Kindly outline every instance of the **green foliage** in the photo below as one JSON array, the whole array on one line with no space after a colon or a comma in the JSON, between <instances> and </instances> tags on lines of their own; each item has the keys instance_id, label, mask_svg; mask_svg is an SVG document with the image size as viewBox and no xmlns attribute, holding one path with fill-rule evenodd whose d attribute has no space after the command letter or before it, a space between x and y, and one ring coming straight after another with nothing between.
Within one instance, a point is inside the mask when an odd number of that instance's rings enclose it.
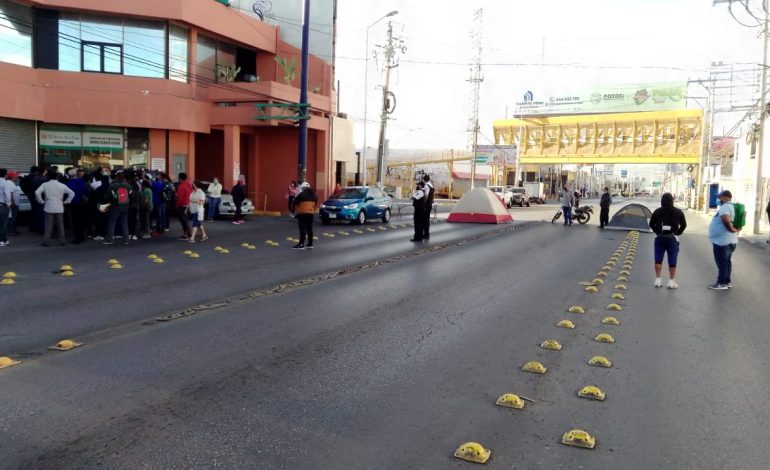
<instances>
[{"instance_id":1,"label":"green foliage","mask_svg":"<svg viewBox=\"0 0 770 470\"><path fill-rule=\"evenodd\" d=\"M283 71L283 80L285 84L290 85L292 84L296 77L296 59L292 58L288 61L277 55L274 58L276 62L280 65Z\"/></svg>"}]
</instances>

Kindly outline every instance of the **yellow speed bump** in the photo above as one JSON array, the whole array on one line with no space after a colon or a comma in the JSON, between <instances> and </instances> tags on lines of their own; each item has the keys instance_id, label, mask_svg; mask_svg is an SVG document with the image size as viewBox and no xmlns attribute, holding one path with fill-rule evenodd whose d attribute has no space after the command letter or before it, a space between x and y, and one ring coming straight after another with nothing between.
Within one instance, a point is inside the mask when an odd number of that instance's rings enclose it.
<instances>
[{"instance_id":1,"label":"yellow speed bump","mask_svg":"<svg viewBox=\"0 0 770 470\"><path fill-rule=\"evenodd\" d=\"M383 231L387 230L387 228L383 226L379 226L378 229Z\"/></svg>"},{"instance_id":2,"label":"yellow speed bump","mask_svg":"<svg viewBox=\"0 0 770 470\"><path fill-rule=\"evenodd\" d=\"M467 442L458 447L454 454L454 457L460 459L471 462L480 463L486 463L490 457L491 453L490 449L485 449L482 445L476 442Z\"/></svg>"},{"instance_id":3,"label":"yellow speed bump","mask_svg":"<svg viewBox=\"0 0 770 470\"><path fill-rule=\"evenodd\" d=\"M571 306L570 308L569 306L568 312L572 313L581 314L585 313L585 310L580 306Z\"/></svg>"},{"instance_id":4,"label":"yellow speed bump","mask_svg":"<svg viewBox=\"0 0 770 470\"><path fill-rule=\"evenodd\" d=\"M367 228L366 230L369 232L375 232L376 230L372 228Z\"/></svg>"},{"instance_id":5,"label":"yellow speed bump","mask_svg":"<svg viewBox=\"0 0 770 470\"><path fill-rule=\"evenodd\" d=\"M630 275L630 271L625 269L621 271L620 270L619 275L628 276Z\"/></svg>"},{"instance_id":6,"label":"yellow speed bump","mask_svg":"<svg viewBox=\"0 0 770 470\"><path fill-rule=\"evenodd\" d=\"M611 361L606 358L607 357L601 356L595 356L588 360L588 365L599 367L601 367L610 368L612 365Z\"/></svg>"},{"instance_id":7,"label":"yellow speed bump","mask_svg":"<svg viewBox=\"0 0 770 470\"><path fill-rule=\"evenodd\" d=\"M124 267L120 264L111 264L110 267L110 269L121 269Z\"/></svg>"},{"instance_id":8,"label":"yellow speed bump","mask_svg":"<svg viewBox=\"0 0 770 470\"><path fill-rule=\"evenodd\" d=\"M627 290L627 286L625 284L619 283L621 284L616 284L614 287L614 289L619 290Z\"/></svg>"},{"instance_id":9,"label":"yellow speed bump","mask_svg":"<svg viewBox=\"0 0 770 470\"><path fill-rule=\"evenodd\" d=\"M628 282L628 280L629 280L627 276L619 276L617 279L617 281L622 282Z\"/></svg>"},{"instance_id":10,"label":"yellow speed bump","mask_svg":"<svg viewBox=\"0 0 770 470\"><path fill-rule=\"evenodd\" d=\"M607 325L620 325L620 323L618 319L610 316L611 317L605 317L601 322L602 324Z\"/></svg>"},{"instance_id":11,"label":"yellow speed bump","mask_svg":"<svg viewBox=\"0 0 770 470\"><path fill-rule=\"evenodd\" d=\"M8 279L16 278L17 276L18 275L14 272L7 272L3 274L3 278Z\"/></svg>"},{"instance_id":12,"label":"yellow speed bump","mask_svg":"<svg viewBox=\"0 0 770 470\"><path fill-rule=\"evenodd\" d=\"M608 343L615 343L615 339L609 334L605 333L602 333L598 335L593 339L597 342Z\"/></svg>"},{"instance_id":13,"label":"yellow speed bump","mask_svg":"<svg viewBox=\"0 0 770 470\"><path fill-rule=\"evenodd\" d=\"M106 262L109 266L110 265L120 264L118 260L116 259L110 259Z\"/></svg>"},{"instance_id":14,"label":"yellow speed bump","mask_svg":"<svg viewBox=\"0 0 770 470\"><path fill-rule=\"evenodd\" d=\"M623 270L628 270L632 269L633 266L630 264L624 264L622 267Z\"/></svg>"},{"instance_id":15,"label":"yellow speed bump","mask_svg":"<svg viewBox=\"0 0 770 470\"><path fill-rule=\"evenodd\" d=\"M246 248L247 248L251 245L249 243L245 242L241 244L241 247Z\"/></svg>"},{"instance_id":16,"label":"yellow speed bump","mask_svg":"<svg viewBox=\"0 0 770 470\"><path fill-rule=\"evenodd\" d=\"M522 366L522 370L529 372L540 374L544 374L547 372L547 368L543 366L543 364L537 361L531 361Z\"/></svg>"},{"instance_id":17,"label":"yellow speed bump","mask_svg":"<svg viewBox=\"0 0 770 470\"><path fill-rule=\"evenodd\" d=\"M67 277L71 277L74 276L75 273L73 271L69 270L66 270L61 272L61 276Z\"/></svg>"},{"instance_id":18,"label":"yellow speed bump","mask_svg":"<svg viewBox=\"0 0 770 470\"><path fill-rule=\"evenodd\" d=\"M575 328L575 324L572 321L568 320L561 320L561 321L557 323L557 326L562 328L573 329Z\"/></svg>"},{"instance_id":19,"label":"yellow speed bump","mask_svg":"<svg viewBox=\"0 0 770 470\"><path fill-rule=\"evenodd\" d=\"M246 248L250 250L255 250L256 248L256 246L254 245L250 245Z\"/></svg>"},{"instance_id":20,"label":"yellow speed bump","mask_svg":"<svg viewBox=\"0 0 770 470\"><path fill-rule=\"evenodd\" d=\"M500 396L496 401L496 405L509 408L519 409L523 409L525 405L524 400L517 395L511 393L507 393Z\"/></svg>"},{"instance_id":21,"label":"yellow speed bump","mask_svg":"<svg viewBox=\"0 0 770 470\"><path fill-rule=\"evenodd\" d=\"M16 361L9 357L0 357L0 369L6 368L9 367L20 364L22 362L20 361Z\"/></svg>"},{"instance_id":22,"label":"yellow speed bump","mask_svg":"<svg viewBox=\"0 0 770 470\"><path fill-rule=\"evenodd\" d=\"M70 265L62 265L59 269L59 271L63 272L64 271L72 271L73 269L74 268Z\"/></svg>"},{"instance_id":23,"label":"yellow speed bump","mask_svg":"<svg viewBox=\"0 0 770 470\"><path fill-rule=\"evenodd\" d=\"M585 398L602 401L605 400L606 396L602 390L597 387L593 386L584 386L578 393L578 397Z\"/></svg>"},{"instance_id":24,"label":"yellow speed bump","mask_svg":"<svg viewBox=\"0 0 770 470\"><path fill-rule=\"evenodd\" d=\"M623 294L619 293L613 293L611 296L612 299L621 300L625 300L625 298Z\"/></svg>"},{"instance_id":25,"label":"yellow speed bump","mask_svg":"<svg viewBox=\"0 0 770 470\"><path fill-rule=\"evenodd\" d=\"M624 308L620 305L616 303L611 303L606 306L607 310L616 311L622 311L623 309Z\"/></svg>"},{"instance_id":26,"label":"yellow speed bump","mask_svg":"<svg viewBox=\"0 0 770 470\"><path fill-rule=\"evenodd\" d=\"M201 257L200 256L198 253L192 253L188 256L193 259L197 259Z\"/></svg>"},{"instance_id":27,"label":"yellow speed bump","mask_svg":"<svg viewBox=\"0 0 770 470\"><path fill-rule=\"evenodd\" d=\"M550 339L543 341L540 345L540 347L544 349L554 350L558 351L562 349L562 346L559 342L555 340Z\"/></svg>"},{"instance_id":28,"label":"yellow speed bump","mask_svg":"<svg viewBox=\"0 0 770 470\"><path fill-rule=\"evenodd\" d=\"M161 258L154 258L153 261L153 263L159 264L164 263L164 260Z\"/></svg>"},{"instance_id":29,"label":"yellow speed bump","mask_svg":"<svg viewBox=\"0 0 770 470\"><path fill-rule=\"evenodd\" d=\"M587 292L593 293L597 293L599 292L597 288L594 286L588 286L583 289Z\"/></svg>"},{"instance_id":30,"label":"yellow speed bump","mask_svg":"<svg viewBox=\"0 0 770 470\"><path fill-rule=\"evenodd\" d=\"M159 257L155 254L151 254L149 255L148 255L147 259L153 260L158 258Z\"/></svg>"},{"instance_id":31,"label":"yellow speed bump","mask_svg":"<svg viewBox=\"0 0 770 470\"><path fill-rule=\"evenodd\" d=\"M266 239L265 244L270 245L271 245L276 242L273 241L271 240L267 240Z\"/></svg>"},{"instance_id":32,"label":"yellow speed bump","mask_svg":"<svg viewBox=\"0 0 770 470\"><path fill-rule=\"evenodd\" d=\"M614 267L608 264L604 266L603 266L601 270L604 271L611 271L615 268Z\"/></svg>"},{"instance_id":33,"label":"yellow speed bump","mask_svg":"<svg viewBox=\"0 0 770 470\"><path fill-rule=\"evenodd\" d=\"M219 251L219 253L224 254L228 254L230 253L229 249L223 249Z\"/></svg>"},{"instance_id":34,"label":"yellow speed bump","mask_svg":"<svg viewBox=\"0 0 770 470\"><path fill-rule=\"evenodd\" d=\"M0 281L0 285L13 285L15 284L15 280L11 278L5 278Z\"/></svg>"},{"instance_id":35,"label":"yellow speed bump","mask_svg":"<svg viewBox=\"0 0 770 470\"><path fill-rule=\"evenodd\" d=\"M562 439L562 443L566 445L590 449L594 449L596 442L595 438L585 431L578 429L574 429L565 433Z\"/></svg>"},{"instance_id":36,"label":"yellow speed bump","mask_svg":"<svg viewBox=\"0 0 770 470\"><path fill-rule=\"evenodd\" d=\"M189 256L190 255L193 253L191 250L185 250L183 253L183 255Z\"/></svg>"},{"instance_id":37,"label":"yellow speed bump","mask_svg":"<svg viewBox=\"0 0 770 470\"><path fill-rule=\"evenodd\" d=\"M607 277L608 275L608 273L604 271L598 271L596 275L600 277Z\"/></svg>"},{"instance_id":38,"label":"yellow speed bump","mask_svg":"<svg viewBox=\"0 0 770 470\"><path fill-rule=\"evenodd\" d=\"M600 278L594 278L591 282L594 284L600 284L600 285L604 284L604 280Z\"/></svg>"},{"instance_id":39,"label":"yellow speed bump","mask_svg":"<svg viewBox=\"0 0 770 470\"><path fill-rule=\"evenodd\" d=\"M214 249L215 251L220 252L224 250L221 246L216 246ZM290 241L293 239L290 237L286 240Z\"/></svg>"},{"instance_id":40,"label":"yellow speed bump","mask_svg":"<svg viewBox=\"0 0 770 470\"><path fill-rule=\"evenodd\" d=\"M354 229L353 232L357 234L363 234L364 232L360 230L356 229Z\"/></svg>"},{"instance_id":41,"label":"yellow speed bump","mask_svg":"<svg viewBox=\"0 0 770 470\"><path fill-rule=\"evenodd\" d=\"M81 342L76 342L71 339L65 339L60 341L55 345L48 348L52 350L67 351L81 346L84 344Z\"/></svg>"}]
</instances>

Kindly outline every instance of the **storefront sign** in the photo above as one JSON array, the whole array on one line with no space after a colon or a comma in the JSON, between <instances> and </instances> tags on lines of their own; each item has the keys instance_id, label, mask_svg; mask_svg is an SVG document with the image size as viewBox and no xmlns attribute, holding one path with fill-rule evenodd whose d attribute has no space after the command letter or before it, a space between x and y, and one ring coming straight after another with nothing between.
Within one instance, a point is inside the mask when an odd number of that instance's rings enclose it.
<instances>
[{"instance_id":1,"label":"storefront sign","mask_svg":"<svg viewBox=\"0 0 770 470\"><path fill-rule=\"evenodd\" d=\"M80 131L76 130L72 131L68 130L60 130L48 129L41 127L39 135L39 144L41 148L58 149L80 149L82 145L82 135Z\"/></svg>"},{"instance_id":2,"label":"storefront sign","mask_svg":"<svg viewBox=\"0 0 770 470\"><path fill-rule=\"evenodd\" d=\"M84 150L119 151L123 150L123 133L121 132L85 131L87 132L83 132L83 146Z\"/></svg>"},{"instance_id":3,"label":"storefront sign","mask_svg":"<svg viewBox=\"0 0 770 470\"><path fill-rule=\"evenodd\" d=\"M657 111L680 109L685 108L686 84L678 83L669 83L651 84L647 83L616 86L596 87L577 93L539 93L528 90L522 94L522 100L515 103L514 117L520 116L566 114L596 114L626 112Z\"/></svg>"},{"instance_id":4,"label":"storefront sign","mask_svg":"<svg viewBox=\"0 0 770 470\"><path fill-rule=\"evenodd\" d=\"M511 165L515 164L518 153L518 148L514 145L479 145L476 147L477 163L490 163L498 165Z\"/></svg>"}]
</instances>

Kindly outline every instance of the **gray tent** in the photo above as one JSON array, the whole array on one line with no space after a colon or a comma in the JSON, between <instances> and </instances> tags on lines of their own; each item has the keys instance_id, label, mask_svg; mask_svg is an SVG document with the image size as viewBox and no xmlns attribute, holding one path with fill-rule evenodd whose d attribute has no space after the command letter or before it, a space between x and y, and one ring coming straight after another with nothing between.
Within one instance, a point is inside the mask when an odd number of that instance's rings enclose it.
<instances>
[{"instance_id":1,"label":"gray tent","mask_svg":"<svg viewBox=\"0 0 770 470\"><path fill-rule=\"evenodd\" d=\"M651 232L649 225L649 221L652 215L650 209L643 205L639 204L628 204L616 212L612 217L610 221L605 227L606 229L617 230L635 230L647 232Z\"/></svg>"}]
</instances>

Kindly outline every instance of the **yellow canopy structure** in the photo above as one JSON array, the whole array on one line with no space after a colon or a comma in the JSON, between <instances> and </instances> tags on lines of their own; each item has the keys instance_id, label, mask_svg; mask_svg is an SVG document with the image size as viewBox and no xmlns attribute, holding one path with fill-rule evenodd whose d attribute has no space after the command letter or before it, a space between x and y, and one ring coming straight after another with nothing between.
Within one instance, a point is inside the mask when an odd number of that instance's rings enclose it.
<instances>
[{"instance_id":1,"label":"yellow canopy structure","mask_svg":"<svg viewBox=\"0 0 770 470\"><path fill-rule=\"evenodd\" d=\"M702 110L673 110L669 111L558 116L499 120L494 121L494 135L496 144L516 145L519 149L521 164L577 163L581 164L650 163L678 163L687 164L699 162L702 148Z\"/></svg>"}]
</instances>

